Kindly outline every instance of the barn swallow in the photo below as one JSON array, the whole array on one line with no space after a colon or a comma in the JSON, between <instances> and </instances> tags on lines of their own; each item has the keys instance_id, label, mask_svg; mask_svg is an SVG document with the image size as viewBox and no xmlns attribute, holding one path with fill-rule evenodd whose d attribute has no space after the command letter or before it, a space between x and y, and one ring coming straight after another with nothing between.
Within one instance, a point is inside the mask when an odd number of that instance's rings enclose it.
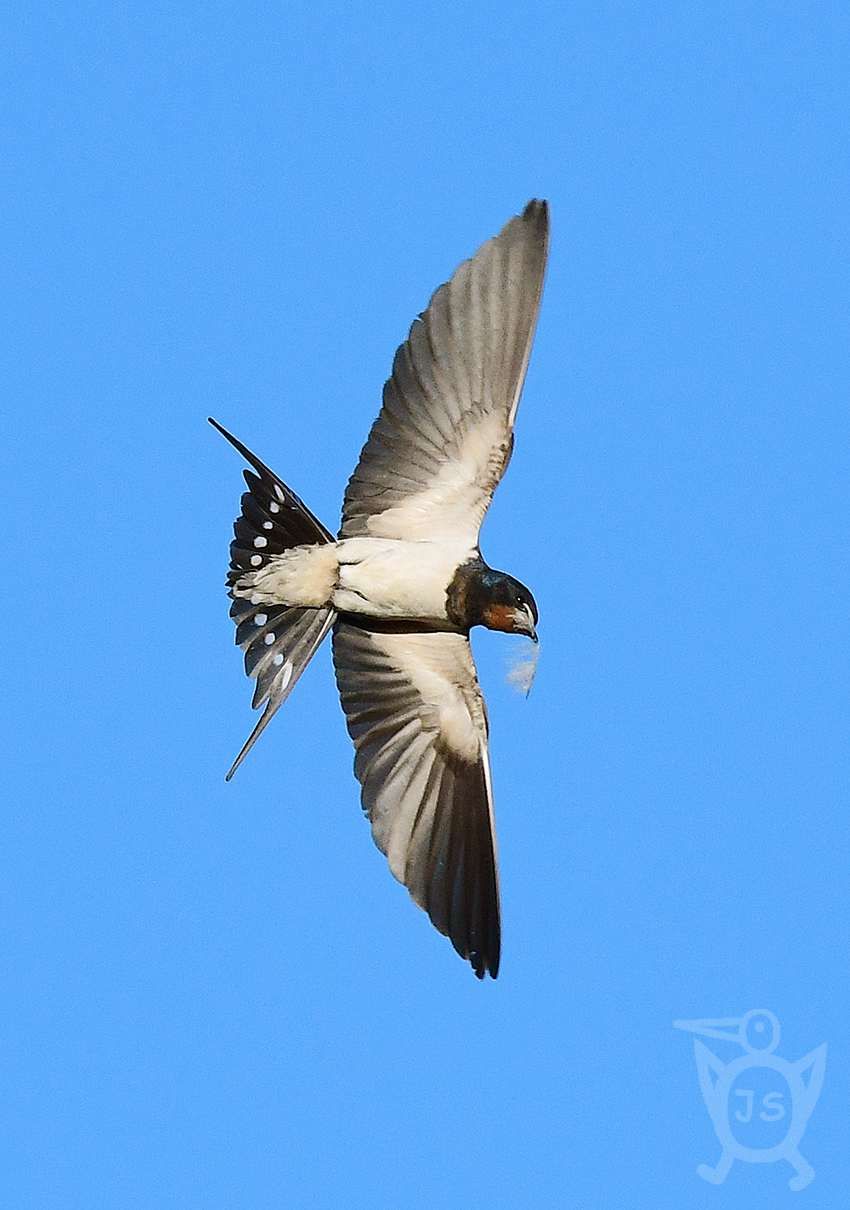
<instances>
[{"instance_id":1,"label":"barn swallow","mask_svg":"<svg viewBox=\"0 0 850 1210\"><path fill-rule=\"evenodd\" d=\"M473 625L537 638L538 611L532 593L516 579L485 564L479 549L479 527L511 456L514 423L539 310L548 246L548 205L535 199L441 285L397 352L378 415L345 492L340 533L336 539L289 488L248 449L211 419L251 466L230 552L229 596L248 676L257 680L252 706L266 709L228 774L228 780L291 690L327 634L333 630L333 656L339 692L356 753L354 766L375 842L389 860L390 870L480 978L497 975L500 955L500 909L486 710L468 638Z\"/></svg>"}]
</instances>

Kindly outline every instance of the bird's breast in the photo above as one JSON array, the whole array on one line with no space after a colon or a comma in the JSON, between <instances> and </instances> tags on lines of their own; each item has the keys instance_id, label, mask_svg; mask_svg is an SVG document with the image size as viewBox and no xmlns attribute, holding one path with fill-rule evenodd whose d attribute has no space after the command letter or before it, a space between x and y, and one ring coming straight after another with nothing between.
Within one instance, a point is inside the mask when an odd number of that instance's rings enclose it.
<instances>
[{"instance_id":1,"label":"bird's breast","mask_svg":"<svg viewBox=\"0 0 850 1210\"><path fill-rule=\"evenodd\" d=\"M457 629L448 619L446 594L457 567L474 556L466 544L407 541L375 538L352 538L339 541L336 546L338 563L337 582L331 602L339 611L360 613L379 618L416 620L452 630Z\"/></svg>"}]
</instances>

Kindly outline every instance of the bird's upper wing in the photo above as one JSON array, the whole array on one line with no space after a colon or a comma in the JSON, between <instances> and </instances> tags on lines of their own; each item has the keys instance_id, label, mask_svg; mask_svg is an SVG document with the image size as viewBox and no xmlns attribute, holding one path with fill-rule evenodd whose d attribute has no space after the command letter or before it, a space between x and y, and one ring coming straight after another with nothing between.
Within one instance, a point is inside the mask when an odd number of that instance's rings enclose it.
<instances>
[{"instance_id":1,"label":"bird's upper wing","mask_svg":"<svg viewBox=\"0 0 850 1210\"><path fill-rule=\"evenodd\" d=\"M513 425L530 352L541 296L548 245L548 207L546 201L532 201L435 292L425 313L413 323L408 339L396 353L392 375L384 387L383 404L346 491L340 537L360 536L436 540L452 535L475 546L483 517L510 457Z\"/></svg>"},{"instance_id":2,"label":"bird's upper wing","mask_svg":"<svg viewBox=\"0 0 850 1210\"><path fill-rule=\"evenodd\" d=\"M449 632L404 632L398 627L346 615L335 623L333 639L334 662L341 699L356 752L355 772L362 785L362 800L378 847L387 855L392 872L461 955L469 960L479 977L497 974L500 949L500 913L494 824L487 742L487 717L467 637Z\"/></svg>"}]
</instances>

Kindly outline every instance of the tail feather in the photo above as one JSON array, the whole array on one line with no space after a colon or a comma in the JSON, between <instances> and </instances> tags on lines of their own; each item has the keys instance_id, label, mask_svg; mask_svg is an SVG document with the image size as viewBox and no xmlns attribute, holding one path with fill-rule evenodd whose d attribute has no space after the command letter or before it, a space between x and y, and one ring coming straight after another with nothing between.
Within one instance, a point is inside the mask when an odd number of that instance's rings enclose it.
<instances>
[{"instance_id":1,"label":"tail feather","mask_svg":"<svg viewBox=\"0 0 850 1210\"><path fill-rule=\"evenodd\" d=\"M246 615L237 628L237 643L242 629L247 628L247 636L240 645L245 651L246 670L249 676L256 677L257 683L252 704L256 709L265 703L265 710L227 775L226 780L230 779L274 714L287 698L312 657L330 630L336 618L336 611L332 608L300 608L251 606L249 602L235 601L231 613L239 606L246 605L253 616ZM268 616L267 621L258 625L263 609Z\"/></svg>"},{"instance_id":2,"label":"tail feather","mask_svg":"<svg viewBox=\"0 0 850 1210\"><path fill-rule=\"evenodd\" d=\"M234 538L230 548L231 563L228 578L232 603L230 613L237 626L236 643L244 650L246 674L257 681L252 704L255 709L265 704L264 712L226 777L228 781L287 696L334 623L336 612L332 607L307 608L262 604L250 595L251 577L273 557L295 546L331 543L335 539L302 502L273 472L227 431L210 418L210 423L228 439L258 473L243 472L248 488L241 501L241 514L234 524ZM235 595L237 584L249 596Z\"/></svg>"}]
</instances>

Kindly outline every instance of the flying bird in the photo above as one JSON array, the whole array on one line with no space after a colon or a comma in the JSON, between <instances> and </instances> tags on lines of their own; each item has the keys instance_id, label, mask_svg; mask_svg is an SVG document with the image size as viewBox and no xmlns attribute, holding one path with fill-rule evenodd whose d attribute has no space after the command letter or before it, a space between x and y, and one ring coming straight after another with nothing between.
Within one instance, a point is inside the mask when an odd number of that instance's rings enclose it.
<instances>
[{"instance_id":1,"label":"flying bird","mask_svg":"<svg viewBox=\"0 0 850 1210\"><path fill-rule=\"evenodd\" d=\"M326 635L333 631L333 656L340 697L356 752L354 765L375 842L389 860L390 870L480 978L497 975L500 956L500 908L486 710L468 638L473 625L537 638L538 611L531 592L514 578L487 566L479 550L479 527L511 456L514 423L539 310L548 246L548 203L534 200L441 285L397 352L381 407L345 493L339 535L335 537L276 475L220 425L210 420L251 465L230 549L229 596L248 676L257 680L252 706L266 708L228 775L228 780L290 692Z\"/></svg>"}]
</instances>

